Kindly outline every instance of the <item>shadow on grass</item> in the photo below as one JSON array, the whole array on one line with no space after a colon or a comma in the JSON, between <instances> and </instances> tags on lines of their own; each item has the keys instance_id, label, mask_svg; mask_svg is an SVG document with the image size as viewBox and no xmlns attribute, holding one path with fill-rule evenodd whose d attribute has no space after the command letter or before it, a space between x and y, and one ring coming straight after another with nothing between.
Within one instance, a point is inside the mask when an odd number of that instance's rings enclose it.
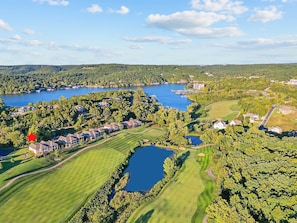
<instances>
[{"instance_id":1,"label":"shadow on grass","mask_svg":"<svg viewBox=\"0 0 297 223\"><path fill-rule=\"evenodd\" d=\"M136 223L147 223L151 217L154 211L155 210L151 210L149 211L145 214L141 215L135 222Z\"/></svg>"},{"instance_id":2,"label":"shadow on grass","mask_svg":"<svg viewBox=\"0 0 297 223\"><path fill-rule=\"evenodd\" d=\"M0 174L1 174L18 165L21 163L21 160L17 160L19 161L12 161L14 162L8 161L2 162L2 169L0 169Z\"/></svg>"},{"instance_id":3,"label":"shadow on grass","mask_svg":"<svg viewBox=\"0 0 297 223\"><path fill-rule=\"evenodd\" d=\"M177 166L181 167L186 160L187 160L190 154L190 151L188 151L184 153L179 156L176 161L177 165Z\"/></svg>"}]
</instances>

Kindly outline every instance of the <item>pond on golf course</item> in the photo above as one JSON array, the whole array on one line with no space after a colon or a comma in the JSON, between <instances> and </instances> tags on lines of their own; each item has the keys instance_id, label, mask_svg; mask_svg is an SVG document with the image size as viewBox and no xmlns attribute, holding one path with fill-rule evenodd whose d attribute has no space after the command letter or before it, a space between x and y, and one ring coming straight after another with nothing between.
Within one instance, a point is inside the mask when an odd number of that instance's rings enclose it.
<instances>
[{"instance_id":1,"label":"pond on golf course","mask_svg":"<svg viewBox=\"0 0 297 223\"><path fill-rule=\"evenodd\" d=\"M128 167L125 169L124 174L128 172L130 174L130 178L125 189L127 191L132 192L139 191L144 192L150 189L155 184L164 177L164 171L163 167L164 161L167 157L171 157L174 153L172 150L168 150L161 148L156 147L153 145L145 146L141 148L137 149L130 159Z\"/></svg>"}]
</instances>

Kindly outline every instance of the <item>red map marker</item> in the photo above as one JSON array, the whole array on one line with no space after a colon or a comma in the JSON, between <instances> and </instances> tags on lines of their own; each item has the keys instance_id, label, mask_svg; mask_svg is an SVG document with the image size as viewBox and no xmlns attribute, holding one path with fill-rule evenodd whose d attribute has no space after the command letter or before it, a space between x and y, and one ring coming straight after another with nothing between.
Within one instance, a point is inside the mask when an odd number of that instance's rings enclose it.
<instances>
[{"instance_id":1,"label":"red map marker","mask_svg":"<svg viewBox=\"0 0 297 223\"><path fill-rule=\"evenodd\" d=\"M37 137L34 133L30 133L27 137L29 142L35 142Z\"/></svg>"}]
</instances>

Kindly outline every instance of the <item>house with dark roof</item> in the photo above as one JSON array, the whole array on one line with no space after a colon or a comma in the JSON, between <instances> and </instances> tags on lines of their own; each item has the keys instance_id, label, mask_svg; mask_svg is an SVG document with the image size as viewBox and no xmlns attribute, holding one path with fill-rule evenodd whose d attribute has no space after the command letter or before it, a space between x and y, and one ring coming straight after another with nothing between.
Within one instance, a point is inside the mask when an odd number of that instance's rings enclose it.
<instances>
[{"instance_id":1,"label":"house with dark roof","mask_svg":"<svg viewBox=\"0 0 297 223\"><path fill-rule=\"evenodd\" d=\"M68 136L61 136L58 138L58 142L66 148L77 146L79 143L79 137L78 139L75 135L71 134L66 135Z\"/></svg>"},{"instance_id":2,"label":"house with dark roof","mask_svg":"<svg viewBox=\"0 0 297 223\"><path fill-rule=\"evenodd\" d=\"M58 149L59 147L58 143L55 142L51 140L47 140L49 141L41 141L40 143L44 145L48 146L49 150L52 151Z\"/></svg>"}]
</instances>

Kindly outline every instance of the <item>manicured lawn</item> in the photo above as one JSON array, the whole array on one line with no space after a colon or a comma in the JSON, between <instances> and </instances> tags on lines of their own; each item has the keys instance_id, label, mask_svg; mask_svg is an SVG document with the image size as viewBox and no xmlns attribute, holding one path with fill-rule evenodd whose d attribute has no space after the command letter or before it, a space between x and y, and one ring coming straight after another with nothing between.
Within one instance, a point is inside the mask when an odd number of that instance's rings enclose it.
<instances>
[{"instance_id":1,"label":"manicured lawn","mask_svg":"<svg viewBox=\"0 0 297 223\"><path fill-rule=\"evenodd\" d=\"M240 108L237 103L239 102L236 100L230 100L228 101L223 101L214 103L208 106L209 109L208 116L205 118L210 119L219 119L230 120L235 119L240 110Z\"/></svg>"},{"instance_id":2,"label":"manicured lawn","mask_svg":"<svg viewBox=\"0 0 297 223\"><path fill-rule=\"evenodd\" d=\"M201 163L197 162L196 151L191 151L190 155L184 164L183 168L180 173L178 173L172 181L161 193L155 200L147 204L142 205L141 207L136 210L130 218L128 222L132 223L141 222L154 222L158 223L160 222L164 223L179 222L190 222L196 211L197 207L197 199L200 194L204 191L205 187L200 175ZM207 156L201 158L208 159Z\"/></svg>"},{"instance_id":3,"label":"manicured lawn","mask_svg":"<svg viewBox=\"0 0 297 223\"><path fill-rule=\"evenodd\" d=\"M3 169L0 170L0 187L4 185L7 181L9 179L13 177L29 171L36 170L44 167L50 165L44 158L36 159L32 158L28 158L27 160L22 161L22 159L15 159L12 163L9 158L6 160L2 161ZM9 156L11 156L15 157L14 153Z\"/></svg>"},{"instance_id":4,"label":"manicured lawn","mask_svg":"<svg viewBox=\"0 0 297 223\"><path fill-rule=\"evenodd\" d=\"M206 172L206 169L209 168L211 156L211 153L212 147L207 147L199 149L198 153L203 153L206 155L203 157L198 157L197 155L197 161L200 163L201 167L200 171L200 175L205 187L204 191L200 194L197 200L197 209L195 214L192 219L193 221L191 222L201 223L206 213L205 211L207 207L211 202L214 197L215 185L215 184L214 180L209 177Z\"/></svg>"},{"instance_id":5,"label":"manicured lawn","mask_svg":"<svg viewBox=\"0 0 297 223\"><path fill-rule=\"evenodd\" d=\"M151 129L144 134L134 135L126 133L122 133L105 143L89 150L72 159L56 170L43 174L39 177L33 175L28 178L24 178L4 191L0 192L0 222L40 222L65 222L69 216L79 208L85 201L91 195L107 180L110 175L125 158L129 150L139 145L139 140L146 138L152 139L157 137L155 135L161 136L164 132L158 129Z\"/></svg>"},{"instance_id":6,"label":"manicured lawn","mask_svg":"<svg viewBox=\"0 0 297 223\"><path fill-rule=\"evenodd\" d=\"M278 109L275 109L267 124L267 127L278 126L284 131L289 131L296 130L297 128L297 112L284 115L281 113L280 113Z\"/></svg>"}]
</instances>

